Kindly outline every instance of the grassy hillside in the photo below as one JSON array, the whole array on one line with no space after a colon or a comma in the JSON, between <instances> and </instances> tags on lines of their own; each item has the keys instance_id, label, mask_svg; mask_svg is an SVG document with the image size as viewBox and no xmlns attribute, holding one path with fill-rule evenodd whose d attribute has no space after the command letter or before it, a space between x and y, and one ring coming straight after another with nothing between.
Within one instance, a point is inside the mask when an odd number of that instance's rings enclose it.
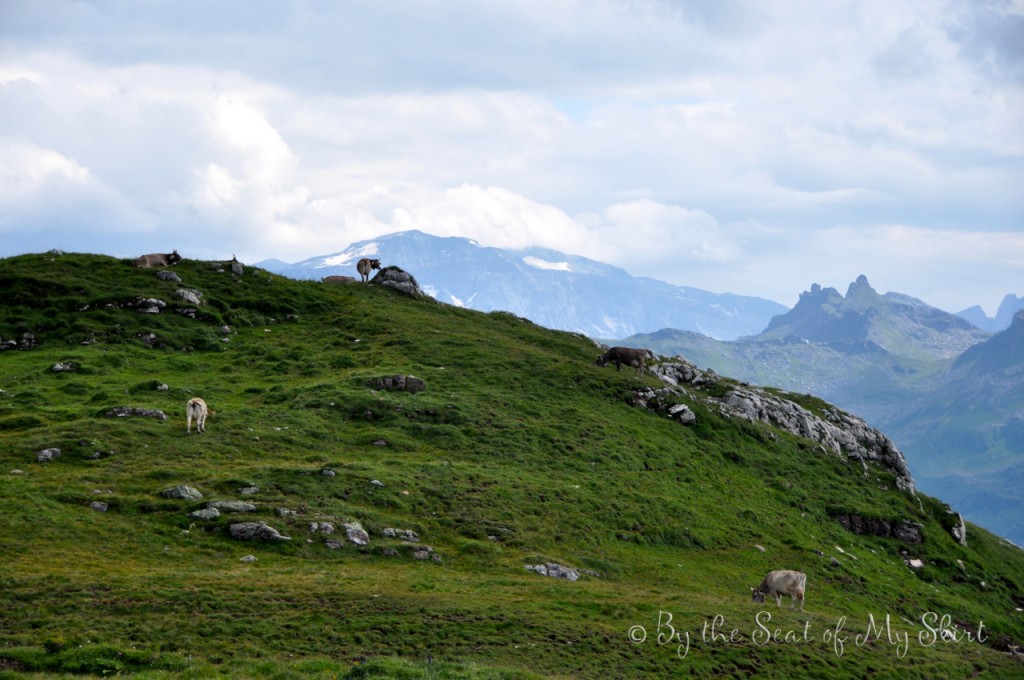
<instances>
[{"instance_id":1,"label":"grassy hillside","mask_svg":"<svg viewBox=\"0 0 1024 680\"><path fill-rule=\"evenodd\" d=\"M546 330L506 313L484 314L407 297L384 288L291 281L252 268L237 276L216 263L186 261L174 268L184 283L169 283L124 261L88 255L29 255L0 260L0 343L13 338L35 348L0 352L0 676L137 673L142 677L634 678L639 677L1009 677L1024 668L1002 651L1024 639L1024 552L971 525L966 548L953 541L944 503L893 491L889 472L851 465L787 434L722 417L694 391L684 400L698 416L690 427L630 404L634 389L660 383L593 365L598 349L583 337ZM751 603L749 588L776 568L801 569L809 576L805 612ZM921 523L925 541L919 546L848 532L833 518L841 513ZM242 521L263 521L292 540L257 544L233 539L228 527ZM185 434L184 403L198 394L215 410L204 435ZM200 521L188 515L215 500L252 502L256 510ZM575 582L538 575L524 566L551 562L587 571ZM378 378L412 374L426 383L419 393L375 389ZM204 494L196 502L164 498L162 491L185 483ZM109 416L117 406L163 410L169 418ZM370 536L365 547L345 540L345 522L359 522ZM137 311L139 297L165 301L160 315ZM174 294L181 286L202 292L197 310ZM418 542L382 536L385 527L415 531ZM942 619L958 639L935 642ZM60 448L51 462L37 462L39 450ZM334 534L309 531L312 522L333 524ZM904 556L923 560L920 570L906 566ZM965 637L981 623L983 642Z\"/></svg>"}]
</instances>

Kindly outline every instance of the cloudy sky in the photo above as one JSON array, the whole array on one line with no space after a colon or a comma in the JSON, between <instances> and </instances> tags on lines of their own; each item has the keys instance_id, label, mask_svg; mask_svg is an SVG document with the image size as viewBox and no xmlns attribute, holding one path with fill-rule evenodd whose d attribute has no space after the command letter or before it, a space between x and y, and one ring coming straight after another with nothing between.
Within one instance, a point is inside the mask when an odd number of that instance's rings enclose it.
<instances>
[{"instance_id":1,"label":"cloudy sky","mask_svg":"<svg viewBox=\"0 0 1024 680\"><path fill-rule=\"evenodd\" d=\"M0 257L58 248L125 256L177 248L185 257L296 260L341 250L354 241L411 228L507 248L541 245L619 265L632 273L714 291L762 296L790 306L814 282L844 290L862 272L879 291L905 292L951 312L979 303L991 314L1006 293L1024 294L1024 0L832 0L343 0L335 1L181 0L0 0Z\"/></svg>"}]
</instances>

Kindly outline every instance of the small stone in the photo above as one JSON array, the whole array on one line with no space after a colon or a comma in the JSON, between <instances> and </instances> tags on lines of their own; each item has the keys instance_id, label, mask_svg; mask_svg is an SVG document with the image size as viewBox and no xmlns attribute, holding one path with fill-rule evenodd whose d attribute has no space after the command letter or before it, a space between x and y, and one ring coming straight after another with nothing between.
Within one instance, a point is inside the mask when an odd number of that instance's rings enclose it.
<instances>
[{"instance_id":1,"label":"small stone","mask_svg":"<svg viewBox=\"0 0 1024 680\"><path fill-rule=\"evenodd\" d=\"M98 501L94 501L90 503L90 508L96 511L101 512L106 512L108 509L108 503Z\"/></svg>"},{"instance_id":2,"label":"small stone","mask_svg":"<svg viewBox=\"0 0 1024 680\"><path fill-rule=\"evenodd\" d=\"M323 469L322 469L320 474L323 476L332 477L336 476L336 472L333 470L329 468L325 468Z\"/></svg>"},{"instance_id":3,"label":"small stone","mask_svg":"<svg viewBox=\"0 0 1024 680\"><path fill-rule=\"evenodd\" d=\"M203 494L193 487L186 485L179 485L165 490L160 494L166 498L195 501L203 499Z\"/></svg>"},{"instance_id":4,"label":"small stone","mask_svg":"<svg viewBox=\"0 0 1024 680\"><path fill-rule=\"evenodd\" d=\"M244 563L252 563L258 561L257 557L253 555L247 555L240 558L240 561Z\"/></svg>"},{"instance_id":5,"label":"small stone","mask_svg":"<svg viewBox=\"0 0 1024 680\"><path fill-rule=\"evenodd\" d=\"M368 545L369 541L369 536L363 527L358 522L344 523L347 538L349 541L358 545Z\"/></svg>"},{"instance_id":6,"label":"small stone","mask_svg":"<svg viewBox=\"0 0 1024 680\"><path fill-rule=\"evenodd\" d=\"M240 495L254 495L259 492L259 488L256 486L249 486L243 488L239 490Z\"/></svg>"},{"instance_id":7,"label":"small stone","mask_svg":"<svg viewBox=\"0 0 1024 680\"><path fill-rule=\"evenodd\" d=\"M194 511L188 515L192 519L202 521L209 521L218 518L221 513L217 508L212 507L209 507Z\"/></svg>"},{"instance_id":8,"label":"small stone","mask_svg":"<svg viewBox=\"0 0 1024 680\"><path fill-rule=\"evenodd\" d=\"M61 456L61 449L54 447L41 450L35 455L38 462L49 462Z\"/></svg>"},{"instance_id":9,"label":"small stone","mask_svg":"<svg viewBox=\"0 0 1024 680\"><path fill-rule=\"evenodd\" d=\"M331 539L326 541L326 546L328 549L335 550L341 549L343 546L342 542L337 540Z\"/></svg>"},{"instance_id":10,"label":"small stone","mask_svg":"<svg viewBox=\"0 0 1024 680\"><path fill-rule=\"evenodd\" d=\"M20 469L12 469L9 474L16 475L23 475L24 471Z\"/></svg>"},{"instance_id":11,"label":"small stone","mask_svg":"<svg viewBox=\"0 0 1024 680\"><path fill-rule=\"evenodd\" d=\"M213 501L207 504L207 508L213 508L226 513L233 513L252 512L256 510L257 506L252 503L241 501Z\"/></svg>"},{"instance_id":12,"label":"small stone","mask_svg":"<svg viewBox=\"0 0 1024 680\"><path fill-rule=\"evenodd\" d=\"M229 532L232 537L239 540L287 541L292 539L290 537L284 536L272 527L260 522L245 522L230 525Z\"/></svg>"},{"instance_id":13,"label":"small stone","mask_svg":"<svg viewBox=\"0 0 1024 680\"><path fill-rule=\"evenodd\" d=\"M385 484L379 480L374 479L369 483L374 486L380 488L384 488Z\"/></svg>"}]
</instances>

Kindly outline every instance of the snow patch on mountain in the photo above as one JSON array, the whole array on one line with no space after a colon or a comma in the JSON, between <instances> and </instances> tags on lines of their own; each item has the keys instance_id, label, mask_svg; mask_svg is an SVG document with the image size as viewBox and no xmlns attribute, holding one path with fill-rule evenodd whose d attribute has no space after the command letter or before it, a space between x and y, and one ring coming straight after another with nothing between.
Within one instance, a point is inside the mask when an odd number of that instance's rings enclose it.
<instances>
[{"instance_id":1,"label":"snow patch on mountain","mask_svg":"<svg viewBox=\"0 0 1024 680\"><path fill-rule=\"evenodd\" d=\"M527 256L522 258L522 261L529 266L539 269L551 271L564 271L568 272L572 271L569 262L551 262L532 256Z\"/></svg>"}]
</instances>

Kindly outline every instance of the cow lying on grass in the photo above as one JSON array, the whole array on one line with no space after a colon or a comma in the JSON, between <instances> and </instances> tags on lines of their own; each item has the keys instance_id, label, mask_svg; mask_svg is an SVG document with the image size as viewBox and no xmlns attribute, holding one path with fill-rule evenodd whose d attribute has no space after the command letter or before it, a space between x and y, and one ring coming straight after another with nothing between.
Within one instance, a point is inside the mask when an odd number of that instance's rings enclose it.
<instances>
[{"instance_id":1,"label":"cow lying on grass","mask_svg":"<svg viewBox=\"0 0 1024 680\"><path fill-rule=\"evenodd\" d=\"M147 268L154 266L160 266L165 267L177 264L182 258L175 249L172 253L168 254L157 253L144 255L137 258L133 261L134 267Z\"/></svg>"},{"instance_id":2,"label":"cow lying on grass","mask_svg":"<svg viewBox=\"0 0 1024 680\"><path fill-rule=\"evenodd\" d=\"M796 601L800 600L800 610L803 610L806 585L806 577L804 573L798 571L782 570L777 570L769 573L758 587L752 589L752 598L755 603L764 603L766 596L774 597L780 608L783 595L788 594L792 597L792 604L791 608L795 609Z\"/></svg>"}]
</instances>

